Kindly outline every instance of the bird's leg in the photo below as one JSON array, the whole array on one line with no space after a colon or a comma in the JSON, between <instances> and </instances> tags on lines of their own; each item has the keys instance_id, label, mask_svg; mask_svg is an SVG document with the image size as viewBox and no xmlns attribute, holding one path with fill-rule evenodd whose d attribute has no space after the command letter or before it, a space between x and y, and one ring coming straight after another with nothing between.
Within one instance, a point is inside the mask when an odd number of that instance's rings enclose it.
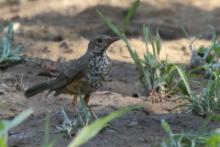
<instances>
[{"instance_id":1,"label":"bird's leg","mask_svg":"<svg viewBox=\"0 0 220 147\"><path fill-rule=\"evenodd\" d=\"M95 111L93 110L92 109L88 104L89 103L90 95L91 94L86 94L84 98L85 103L88 107L91 113L94 118L94 119L98 119L98 118Z\"/></svg>"}]
</instances>

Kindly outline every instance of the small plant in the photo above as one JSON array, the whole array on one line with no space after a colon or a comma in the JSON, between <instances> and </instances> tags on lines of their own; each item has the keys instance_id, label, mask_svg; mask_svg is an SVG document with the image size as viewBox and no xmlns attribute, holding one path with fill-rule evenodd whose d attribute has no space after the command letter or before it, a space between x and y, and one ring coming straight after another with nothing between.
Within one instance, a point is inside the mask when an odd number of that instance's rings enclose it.
<instances>
[{"instance_id":1,"label":"small plant","mask_svg":"<svg viewBox=\"0 0 220 147\"><path fill-rule=\"evenodd\" d=\"M78 125L78 121L77 119L73 120L70 119L64 110L65 109L61 109L61 112L63 116L63 123L60 125L55 127L62 132L66 133L68 137L69 135L69 138L72 134L74 129L78 127L79 123Z\"/></svg>"},{"instance_id":2,"label":"small plant","mask_svg":"<svg viewBox=\"0 0 220 147\"><path fill-rule=\"evenodd\" d=\"M67 136L71 137L72 133L75 133L79 130L76 130L80 127L83 127L89 124L92 119L92 115L89 108L88 107L85 103L82 96L80 94L80 101L79 110L78 110L76 118L72 120L73 119L70 119L62 107L61 112L63 116L63 123L60 125L55 127L59 130L67 134Z\"/></svg>"},{"instance_id":3,"label":"small plant","mask_svg":"<svg viewBox=\"0 0 220 147\"><path fill-rule=\"evenodd\" d=\"M220 93L219 89L220 85L220 73L218 72L213 72L212 75L208 81L207 86L203 88L203 90L197 94L193 93L192 92L190 87L188 78L186 74L181 68L177 67L178 71L181 76L182 82L182 94L183 96L181 98L188 100L189 103L187 103L183 106L188 106L190 110L191 110L197 114L200 115L205 116L210 115L214 115L220 112Z\"/></svg>"},{"instance_id":4,"label":"small plant","mask_svg":"<svg viewBox=\"0 0 220 147\"><path fill-rule=\"evenodd\" d=\"M220 56L220 44L215 33L213 33L212 36L211 43L210 47L200 47L198 51L198 55L204 59L207 63L213 63L218 61L220 59L218 59Z\"/></svg>"},{"instance_id":5,"label":"small plant","mask_svg":"<svg viewBox=\"0 0 220 147\"><path fill-rule=\"evenodd\" d=\"M201 115L205 115L205 116L209 114L218 113L220 112L220 93L219 89L220 85L220 74L214 71L209 81L208 82L207 87L203 89L201 93L195 96L194 97L196 98L192 98L191 104L192 102L191 108L193 111L194 112Z\"/></svg>"},{"instance_id":6,"label":"small plant","mask_svg":"<svg viewBox=\"0 0 220 147\"><path fill-rule=\"evenodd\" d=\"M19 45L16 45L14 42L13 24L11 23L9 23L8 26L8 28L6 32L3 32L3 28L1 27L0 26L1 33L4 35L0 36L0 68L5 68L11 65L12 64L20 62L22 59L20 55L19 55L22 49L23 48Z\"/></svg>"},{"instance_id":7,"label":"small plant","mask_svg":"<svg viewBox=\"0 0 220 147\"><path fill-rule=\"evenodd\" d=\"M143 27L144 39L146 46L146 51L144 54L144 59L142 60L137 56L139 58L133 58L134 62L135 60L136 65L139 65L138 68L140 76L140 80L144 86L148 89L148 92L155 91L156 91L161 94L167 92L171 91L172 87L171 85L173 81L173 76L171 76L173 73L175 69L173 64L170 64L166 61L160 61L159 57L161 49L161 40L158 32L156 36L152 36L148 28L144 25ZM153 51L152 54L149 49L149 47L150 49L149 44L150 44ZM138 63L138 59L141 62L143 63Z\"/></svg>"},{"instance_id":8,"label":"small plant","mask_svg":"<svg viewBox=\"0 0 220 147\"><path fill-rule=\"evenodd\" d=\"M183 132L179 133L173 133L173 132L169 124L164 120L162 120L161 123L162 128L163 128L168 135L168 137L162 140L161 147L218 147L220 144L220 134L219 129L206 133L187 133Z\"/></svg>"},{"instance_id":9,"label":"small plant","mask_svg":"<svg viewBox=\"0 0 220 147\"><path fill-rule=\"evenodd\" d=\"M33 110L31 109L29 109L25 111L16 116L13 120L1 120L0 123L0 147L7 147L7 143L8 135L9 130L15 127L20 124L26 119L33 113Z\"/></svg>"},{"instance_id":10,"label":"small plant","mask_svg":"<svg viewBox=\"0 0 220 147\"><path fill-rule=\"evenodd\" d=\"M201 69L205 70L207 74L211 75L212 72L220 69L220 42L218 41L215 33L213 33L211 41L211 45L208 47L201 47L197 50L193 49L192 44L196 39L192 41L192 43L190 45L191 53L192 51L191 61L190 63L192 68L196 71Z\"/></svg>"},{"instance_id":11,"label":"small plant","mask_svg":"<svg viewBox=\"0 0 220 147\"><path fill-rule=\"evenodd\" d=\"M220 86L219 74L215 73L208 82L208 86L199 94L193 94L190 87L188 77L189 73L187 73L180 67L176 65L164 63L159 61L159 55L161 47L160 42L159 35L152 39L149 34L149 30L144 26L143 30L144 34L144 39L147 47L147 51L144 55L144 59L142 59L138 56L137 52L133 49L124 33L121 33L117 27L109 20L102 15L101 12L97 11L99 15L112 31L118 35L124 41L127 46L129 52L139 72L140 80L145 87L148 91L148 93L154 91L161 93L166 92L170 93L174 93L179 92L181 98L189 101L189 103L184 104L184 106L188 105L190 109L197 114L202 115L206 115L208 114L220 112L219 107L220 109L220 99L218 90ZM150 43L153 51L153 53L149 52L148 47L149 42ZM215 42L212 48L216 50L219 46ZM175 73L181 78L174 78ZM210 51L209 50L205 55L207 57Z\"/></svg>"},{"instance_id":12,"label":"small plant","mask_svg":"<svg viewBox=\"0 0 220 147\"><path fill-rule=\"evenodd\" d=\"M202 67L210 73L212 73L212 71L218 71L220 68L220 42L218 40L214 39L210 42L212 42L211 46L206 48L204 47L200 48L198 52L198 56L199 55L205 60L207 64L206 64Z\"/></svg>"},{"instance_id":13,"label":"small plant","mask_svg":"<svg viewBox=\"0 0 220 147\"><path fill-rule=\"evenodd\" d=\"M124 33L119 30L121 30L108 19L104 16L103 16L101 12L97 10L98 14L101 18L113 32L117 35L124 41L133 60L139 72L139 78L143 86L145 87L147 96L148 95L155 94L159 94L159 97L165 93L164 97L165 96L172 93L170 92L175 92L174 87L176 90L176 84L177 86L180 81L181 80L174 80L176 73L178 73L175 65L174 64L170 64L166 61L160 61L159 58L160 53L161 49L161 43L159 34L157 32L156 36L151 35L151 34L148 28L144 25L143 28L144 39L146 46L147 51L144 54L142 59L132 47ZM152 48L152 52L150 52L150 47Z\"/></svg>"}]
</instances>

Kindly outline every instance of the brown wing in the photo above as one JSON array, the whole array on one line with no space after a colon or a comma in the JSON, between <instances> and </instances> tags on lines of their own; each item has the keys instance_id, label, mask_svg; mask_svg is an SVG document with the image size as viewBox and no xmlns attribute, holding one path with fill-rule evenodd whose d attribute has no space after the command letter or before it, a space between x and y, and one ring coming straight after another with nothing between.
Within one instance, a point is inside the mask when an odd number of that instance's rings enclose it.
<instances>
[{"instance_id":1,"label":"brown wing","mask_svg":"<svg viewBox=\"0 0 220 147\"><path fill-rule=\"evenodd\" d=\"M87 56L85 55L80 58L76 60L72 60L68 62L60 64L58 68L58 69L60 72L60 73L57 78L53 81L52 87L51 85L50 91L56 91L56 95L57 94L61 93L64 88L75 80L79 78L81 78L81 76L83 76L87 66L88 60Z\"/></svg>"},{"instance_id":2,"label":"brown wing","mask_svg":"<svg viewBox=\"0 0 220 147\"><path fill-rule=\"evenodd\" d=\"M56 95L57 94L61 93L64 88L75 80L79 78L84 75L86 67L87 67L88 59L86 55L85 55L80 58L76 60L74 60L64 63L60 64L59 71L60 74L58 75L56 79L41 83L30 88L25 91L25 95L26 97L30 97L36 94L46 90L52 91L56 91Z\"/></svg>"}]
</instances>

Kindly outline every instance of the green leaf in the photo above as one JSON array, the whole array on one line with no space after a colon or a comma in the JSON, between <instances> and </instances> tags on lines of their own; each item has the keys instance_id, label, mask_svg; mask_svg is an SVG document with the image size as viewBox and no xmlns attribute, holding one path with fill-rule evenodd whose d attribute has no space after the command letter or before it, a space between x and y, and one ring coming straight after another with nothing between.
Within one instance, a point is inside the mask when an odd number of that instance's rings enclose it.
<instances>
[{"instance_id":1,"label":"green leaf","mask_svg":"<svg viewBox=\"0 0 220 147\"><path fill-rule=\"evenodd\" d=\"M9 40L9 39L4 37L3 40L4 38L3 44L4 42L3 47L3 52L4 58L5 58L9 57L11 50L11 44Z\"/></svg>"},{"instance_id":2,"label":"green leaf","mask_svg":"<svg viewBox=\"0 0 220 147\"><path fill-rule=\"evenodd\" d=\"M167 132L165 133L171 134L172 132L170 125L163 119L161 120L161 124L162 128Z\"/></svg>"},{"instance_id":3,"label":"green leaf","mask_svg":"<svg viewBox=\"0 0 220 147\"><path fill-rule=\"evenodd\" d=\"M103 129L106 125L106 124L115 119L130 111L134 109L140 108L142 106L132 106L113 112L106 116L97 120L91 124L87 126L84 127L79 133L71 142L68 146L69 147L78 147L80 146L95 136L96 136L99 131Z\"/></svg>"},{"instance_id":4,"label":"green leaf","mask_svg":"<svg viewBox=\"0 0 220 147\"><path fill-rule=\"evenodd\" d=\"M186 37L186 38L190 38L190 34L187 32L186 28L182 25L181 24L181 28L183 32Z\"/></svg>"},{"instance_id":5,"label":"green leaf","mask_svg":"<svg viewBox=\"0 0 220 147\"><path fill-rule=\"evenodd\" d=\"M157 59L159 59L159 55L161 50L161 41L160 36L158 31L155 39L155 40L157 52Z\"/></svg>"},{"instance_id":6,"label":"green leaf","mask_svg":"<svg viewBox=\"0 0 220 147\"><path fill-rule=\"evenodd\" d=\"M20 124L26 119L33 113L33 109L28 109L18 115L10 122L9 129L10 129Z\"/></svg>"},{"instance_id":7,"label":"green leaf","mask_svg":"<svg viewBox=\"0 0 220 147\"><path fill-rule=\"evenodd\" d=\"M205 146L210 147L219 147L220 143L220 134L214 134L210 136L207 141L207 145Z\"/></svg>"},{"instance_id":8,"label":"green leaf","mask_svg":"<svg viewBox=\"0 0 220 147\"><path fill-rule=\"evenodd\" d=\"M1 131L5 128L5 124L4 121L0 121L0 131Z\"/></svg>"},{"instance_id":9,"label":"green leaf","mask_svg":"<svg viewBox=\"0 0 220 147\"><path fill-rule=\"evenodd\" d=\"M13 38L13 23L10 22L8 26L8 28L7 35L9 40L12 41L14 40L12 40Z\"/></svg>"},{"instance_id":10,"label":"green leaf","mask_svg":"<svg viewBox=\"0 0 220 147\"><path fill-rule=\"evenodd\" d=\"M0 136L0 147L7 147L7 137L3 136Z\"/></svg>"},{"instance_id":11,"label":"green leaf","mask_svg":"<svg viewBox=\"0 0 220 147\"><path fill-rule=\"evenodd\" d=\"M149 31L148 27L145 26L147 25L143 25L143 29L144 39L145 43L147 43L149 39Z\"/></svg>"},{"instance_id":12,"label":"green leaf","mask_svg":"<svg viewBox=\"0 0 220 147\"><path fill-rule=\"evenodd\" d=\"M16 116L13 120L9 121L3 121L4 125L5 126L3 130L0 131L0 136L3 135L4 135L11 129L15 127L21 123L30 116L33 112L33 110L31 109L29 109L25 111Z\"/></svg>"}]
</instances>

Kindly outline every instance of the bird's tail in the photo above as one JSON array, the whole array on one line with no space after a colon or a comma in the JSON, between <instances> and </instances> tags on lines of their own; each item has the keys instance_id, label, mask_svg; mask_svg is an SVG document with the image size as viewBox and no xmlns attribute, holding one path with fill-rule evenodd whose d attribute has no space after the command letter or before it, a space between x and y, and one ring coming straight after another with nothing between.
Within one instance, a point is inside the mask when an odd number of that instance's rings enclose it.
<instances>
[{"instance_id":1,"label":"bird's tail","mask_svg":"<svg viewBox=\"0 0 220 147\"><path fill-rule=\"evenodd\" d=\"M50 89L51 84L49 83L44 82L46 83L42 83L38 85L34 86L30 88L25 91L25 96L27 97L31 97L37 94L46 90Z\"/></svg>"}]
</instances>

